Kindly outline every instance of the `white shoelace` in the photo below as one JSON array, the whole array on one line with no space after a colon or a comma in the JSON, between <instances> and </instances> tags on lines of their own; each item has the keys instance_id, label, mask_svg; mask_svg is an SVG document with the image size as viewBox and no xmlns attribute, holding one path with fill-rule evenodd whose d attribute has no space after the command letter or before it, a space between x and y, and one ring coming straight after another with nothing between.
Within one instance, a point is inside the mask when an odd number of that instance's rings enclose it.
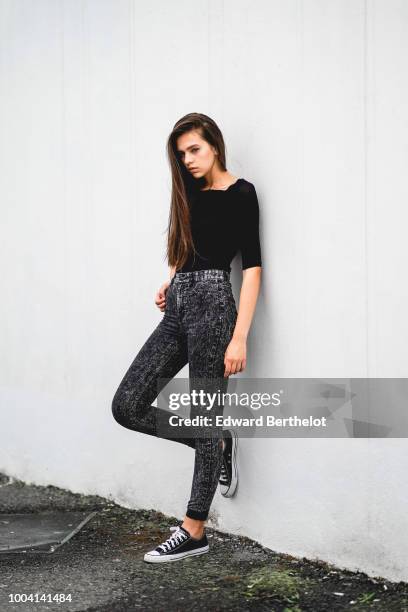
<instances>
[{"instance_id":1,"label":"white shoelace","mask_svg":"<svg viewBox=\"0 0 408 612\"><path fill-rule=\"evenodd\" d=\"M175 548L178 544L182 542L188 538L187 534L179 528L178 528L164 543L158 546L165 552L167 552Z\"/></svg>"}]
</instances>

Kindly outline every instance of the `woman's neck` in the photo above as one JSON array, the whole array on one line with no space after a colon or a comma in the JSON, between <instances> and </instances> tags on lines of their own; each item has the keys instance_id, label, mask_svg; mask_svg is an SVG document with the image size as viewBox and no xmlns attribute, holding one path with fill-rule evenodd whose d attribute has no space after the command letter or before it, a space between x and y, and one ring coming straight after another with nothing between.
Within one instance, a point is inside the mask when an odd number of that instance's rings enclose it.
<instances>
[{"instance_id":1,"label":"woman's neck","mask_svg":"<svg viewBox=\"0 0 408 612\"><path fill-rule=\"evenodd\" d=\"M202 191L213 190L221 190L226 189L234 183L236 182L237 178L228 172L222 172L220 173L213 174L209 177L205 176L207 183L206 187L203 188Z\"/></svg>"}]
</instances>

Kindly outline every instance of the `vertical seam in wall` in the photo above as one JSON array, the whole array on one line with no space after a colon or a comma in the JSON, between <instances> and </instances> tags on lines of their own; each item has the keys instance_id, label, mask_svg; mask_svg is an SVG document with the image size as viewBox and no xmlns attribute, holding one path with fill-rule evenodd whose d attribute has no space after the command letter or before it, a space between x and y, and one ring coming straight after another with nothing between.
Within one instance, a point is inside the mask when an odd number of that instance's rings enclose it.
<instances>
[{"instance_id":1,"label":"vertical seam in wall","mask_svg":"<svg viewBox=\"0 0 408 612\"><path fill-rule=\"evenodd\" d=\"M368 27L368 0L364 0L364 15L363 22L364 34L363 41L364 45L363 50L364 67L363 65L364 82L363 95L364 131L364 224L365 258L365 313L366 323L365 327L366 331L365 345L366 355L366 377L369 378L370 371L369 362L369 344L370 322L369 297L369 289L370 285L369 280L368 241L369 236L368 221L368 155L369 151L368 134ZM367 454L370 455L370 424L371 420L370 409L370 382L368 379L365 386L366 390L368 436L366 445ZM371 513L370 494L368 486L365 493L366 499L366 538L369 542L371 529ZM367 474L366 482L369 482L369 474ZM366 464L369 470L369 460Z\"/></svg>"},{"instance_id":2,"label":"vertical seam in wall","mask_svg":"<svg viewBox=\"0 0 408 612\"><path fill-rule=\"evenodd\" d=\"M207 108L205 111L206 114L208 114L208 110L207 110L210 106L210 81L211 59L210 36L210 32L211 18L210 14L211 8L211 0L207 0Z\"/></svg>"},{"instance_id":3,"label":"vertical seam in wall","mask_svg":"<svg viewBox=\"0 0 408 612\"><path fill-rule=\"evenodd\" d=\"M133 272L133 268L135 260L135 244L139 241L132 239L132 235L135 225L134 221L137 183L136 156L136 150L135 150L137 139L135 119L135 108L136 67L135 46L136 42L135 37L135 21L134 0L129 0L129 98L129 135L130 139L129 146L130 195L129 202L130 211L129 213L130 221L129 225L130 239L130 272L129 287L133 290L133 282L137 275ZM130 311L135 312L133 302ZM132 302L133 295L131 292L130 301Z\"/></svg>"},{"instance_id":4,"label":"vertical seam in wall","mask_svg":"<svg viewBox=\"0 0 408 612\"><path fill-rule=\"evenodd\" d=\"M225 90L224 86L225 82L225 33L224 14L225 16L224 7L224 0L221 0L219 4L220 8L219 22L221 25L222 49L221 61L222 79L222 88L219 94L221 97L221 108L220 112L222 117L225 117L225 110L224 106L225 102ZM226 158L227 167L228 169L228 161ZM228 154L226 150L226 157Z\"/></svg>"},{"instance_id":5,"label":"vertical seam in wall","mask_svg":"<svg viewBox=\"0 0 408 612\"><path fill-rule=\"evenodd\" d=\"M304 75L305 71L304 52L305 45L304 40L304 5L303 0L299 0L298 8L299 14L298 19L300 43L300 73L299 77L300 89L300 127L299 131L300 139L299 147L300 151L299 160L300 158L299 181L300 183L298 193L300 200L299 204L301 213L301 219L302 227L305 227L304 216L304 151L305 147L304 142L304 85ZM306 366L306 354L305 347L307 326L306 325L306 309L307 301L306 294L307 280L305 283L304 279L307 278L307 271L302 276L302 281L305 285L302 287L303 301L303 306L300 310L301 314L301 335L302 339L301 346L301 373L304 377ZM303 243L302 250L304 253L304 232L301 233ZM307 259L303 259L302 266L306 260L307 267Z\"/></svg>"},{"instance_id":6,"label":"vertical seam in wall","mask_svg":"<svg viewBox=\"0 0 408 612\"><path fill-rule=\"evenodd\" d=\"M61 45L61 152L62 174L62 204L63 210L62 214L63 232L63 281L66 294L68 296L67 283L68 282L67 275L68 240L67 231L67 204L66 173L67 169L66 158L67 141L66 134L67 127L66 122L66 103L65 80L65 42L64 38L65 30L65 2L63 0L60 5L60 19L61 31L60 29ZM69 391L67 378L68 362L68 342L67 335L70 329L67 323L68 301L66 298L63 309L64 315L64 377L65 391L68 397Z\"/></svg>"},{"instance_id":7,"label":"vertical seam in wall","mask_svg":"<svg viewBox=\"0 0 408 612\"><path fill-rule=\"evenodd\" d=\"M90 79L89 22L87 15L87 0L82 0L80 7L81 11L81 46L83 65L81 66L83 75L82 88L82 135L82 149L85 153L81 152L82 159L84 168L83 177L85 197L86 215L85 219L86 231L89 233L92 221L91 215L92 201L92 191L90 175L91 157L90 117L89 109L90 105L89 99ZM91 265L87 257L86 266L86 278L87 286L90 286L91 280L89 270ZM89 234L88 235L88 240L90 241Z\"/></svg>"},{"instance_id":8,"label":"vertical seam in wall","mask_svg":"<svg viewBox=\"0 0 408 612\"><path fill-rule=\"evenodd\" d=\"M364 43L363 59L364 65L363 69L364 73L363 102L364 126L363 130L364 134L364 243L365 265L365 316L366 320L365 331L365 341L366 375L369 379L370 368L369 367L369 330L370 326L369 311L369 274L368 251L368 115L368 102L367 98L368 94L368 57L367 22L368 0L364 0L364 17L363 21L364 35L363 39Z\"/></svg>"}]
</instances>

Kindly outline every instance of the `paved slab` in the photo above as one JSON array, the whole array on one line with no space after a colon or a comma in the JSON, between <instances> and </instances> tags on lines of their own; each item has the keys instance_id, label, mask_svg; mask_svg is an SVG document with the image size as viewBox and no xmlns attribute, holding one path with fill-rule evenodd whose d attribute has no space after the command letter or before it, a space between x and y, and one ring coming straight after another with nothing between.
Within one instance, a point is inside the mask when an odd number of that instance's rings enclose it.
<instances>
[{"instance_id":1,"label":"paved slab","mask_svg":"<svg viewBox=\"0 0 408 612\"><path fill-rule=\"evenodd\" d=\"M65 543L72 537L94 516L96 512L53 511L49 512L0 514L0 553L52 554L57 548Z\"/></svg>"}]
</instances>

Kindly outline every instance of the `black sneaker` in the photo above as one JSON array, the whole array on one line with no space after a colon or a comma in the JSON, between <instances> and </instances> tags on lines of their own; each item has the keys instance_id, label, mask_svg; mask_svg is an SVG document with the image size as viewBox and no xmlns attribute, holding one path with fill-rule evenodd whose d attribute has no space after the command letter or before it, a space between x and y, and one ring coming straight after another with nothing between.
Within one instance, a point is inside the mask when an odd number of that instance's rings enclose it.
<instances>
[{"instance_id":1,"label":"black sneaker","mask_svg":"<svg viewBox=\"0 0 408 612\"><path fill-rule=\"evenodd\" d=\"M238 442L238 438L237 433L233 430L224 430L224 437L225 447L223 453L223 460L219 482L221 494L225 497L232 497L236 490L238 482L237 452Z\"/></svg>"},{"instance_id":2,"label":"black sneaker","mask_svg":"<svg viewBox=\"0 0 408 612\"><path fill-rule=\"evenodd\" d=\"M198 540L191 537L190 533L180 525L166 541L158 546L153 550L144 554L144 561L152 563L170 562L179 560L189 556L198 555L208 552L209 546L205 532L202 538Z\"/></svg>"}]
</instances>

